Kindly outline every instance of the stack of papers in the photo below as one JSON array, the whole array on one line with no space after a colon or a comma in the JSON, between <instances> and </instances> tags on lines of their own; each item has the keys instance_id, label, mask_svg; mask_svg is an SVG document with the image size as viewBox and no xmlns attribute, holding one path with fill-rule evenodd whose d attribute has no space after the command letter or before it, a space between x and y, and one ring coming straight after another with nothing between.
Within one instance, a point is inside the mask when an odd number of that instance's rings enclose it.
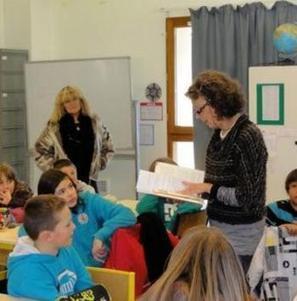
<instances>
[{"instance_id":1,"label":"stack of papers","mask_svg":"<svg viewBox=\"0 0 297 301\"><path fill-rule=\"evenodd\" d=\"M181 167L174 165L159 162L156 167L155 172L151 172L143 170L140 170L136 188L139 193L151 194L163 197L195 203L205 205L206 200L196 196L185 195L178 192L182 190L186 187L182 183L183 181L196 182L203 182L204 176L204 171Z\"/></svg>"}]
</instances>

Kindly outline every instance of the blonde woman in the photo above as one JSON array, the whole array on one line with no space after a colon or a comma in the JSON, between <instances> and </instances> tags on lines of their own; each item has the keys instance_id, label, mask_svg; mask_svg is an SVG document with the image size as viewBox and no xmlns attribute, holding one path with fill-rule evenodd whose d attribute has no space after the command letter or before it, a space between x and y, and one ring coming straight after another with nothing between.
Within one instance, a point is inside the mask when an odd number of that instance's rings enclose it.
<instances>
[{"instance_id":1,"label":"blonde woman","mask_svg":"<svg viewBox=\"0 0 297 301\"><path fill-rule=\"evenodd\" d=\"M200 226L189 229L175 248L170 258L167 269L155 284L141 297L140 301L151 301L155 300L162 301L248 301L249 299L244 276L240 263L231 245L227 240L223 233L217 228Z\"/></svg>"},{"instance_id":2,"label":"blonde woman","mask_svg":"<svg viewBox=\"0 0 297 301\"><path fill-rule=\"evenodd\" d=\"M102 123L99 117L95 115L91 115L88 104L82 93L78 88L70 86L65 86L57 95L53 112L45 128L38 139L35 144L35 160L39 168L44 171L53 167L54 161L64 158L68 158L73 162L77 169L78 179L91 184L97 189L95 182L98 178L99 171L104 169L113 156L114 150L111 137L107 129Z\"/></svg>"}]
</instances>

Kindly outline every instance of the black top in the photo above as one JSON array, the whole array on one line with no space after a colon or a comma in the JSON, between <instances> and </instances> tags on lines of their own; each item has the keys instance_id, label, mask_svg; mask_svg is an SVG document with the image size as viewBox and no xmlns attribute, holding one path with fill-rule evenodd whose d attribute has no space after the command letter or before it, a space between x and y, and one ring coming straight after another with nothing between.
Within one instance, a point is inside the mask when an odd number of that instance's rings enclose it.
<instances>
[{"instance_id":1,"label":"black top","mask_svg":"<svg viewBox=\"0 0 297 301\"><path fill-rule=\"evenodd\" d=\"M208 216L212 219L231 224L247 224L257 222L263 218L265 211L266 170L267 152L262 134L258 128L248 119L246 115L242 115L238 120L223 141L220 137L220 130L215 131L209 144L207 152L205 178L205 182L214 184L211 190L208 207ZM234 193L230 193L229 202L221 198L222 191L219 191L221 187L231 188ZM230 199L233 196L234 205Z\"/></svg>"},{"instance_id":2,"label":"black top","mask_svg":"<svg viewBox=\"0 0 297 301\"><path fill-rule=\"evenodd\" d=\"M62 137L62 144L64 151L70 160L73 162L77 169L77 173L78 179L83 181L87 183L89 182L89 176L92 159L94 148L94 141L95 137L93 129L92 124L91 118L82 114L78 117L78 123L74 123L74 118L70 114L66 114L59 120L61 139Z\"/></svg>"}]
</instances>

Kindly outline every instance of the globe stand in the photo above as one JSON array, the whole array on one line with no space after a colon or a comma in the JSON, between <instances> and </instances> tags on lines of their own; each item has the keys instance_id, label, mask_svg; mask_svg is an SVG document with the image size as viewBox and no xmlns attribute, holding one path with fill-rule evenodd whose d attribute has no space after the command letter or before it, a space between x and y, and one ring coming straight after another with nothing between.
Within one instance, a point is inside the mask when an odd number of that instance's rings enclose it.
<instances>
[{"instance_id":1,"label":"globe stand","mask_svg":"<svg viewBox=\"0 0 297 301\"><path fill-rule=\"evenodd\" d=\"M296 64L294 60L290 58L286 58L278 60L277 65L294 65Z\"/></svg>"},{"instance_id":2,"label":"globe stand","mask_svg":"<svg viewBox=\"0 0 297 301\"><path fill-rule=\"evenodd\" d=\"M256 65L258 66L281 66L296 65L296 63L293 59L287 58L281 58L276 62L272 62L260 64Z\"/></svg>"}]
</instances>

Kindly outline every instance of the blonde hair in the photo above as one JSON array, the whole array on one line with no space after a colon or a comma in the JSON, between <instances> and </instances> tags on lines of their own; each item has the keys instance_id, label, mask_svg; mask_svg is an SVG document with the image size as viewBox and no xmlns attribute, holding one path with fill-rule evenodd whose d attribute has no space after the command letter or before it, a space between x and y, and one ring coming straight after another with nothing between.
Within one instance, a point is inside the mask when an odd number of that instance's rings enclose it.
<instances>
[{"instance_id":1,"label":"blonde hair","mask_svg":"<svg viewBox=\"0 0 297 301\"><path fill-rule=\"evenodd\" d=\"M64 106L64 102L77 98L80 100L81 106L81 110L82 114L89 116L90 116L90 110L87 101L80 90L78 88L71 86L67 86L63 88L62 88L57 95L55 101L54 109L50 118L50 122L53 123L58 123L59 121L66 113Z\"/></svg>"},{"instance_id":2,"label":"blonde hair","mask_svg":"<svg viewBox=\"0 0 297 301\"><path fill-rule=\"evenodd\" d=\"M245 279L241 266L235 253L231 245L221 231L213 227L208 228L204 226L200 226L189 229L175 248L170 258L167 269L163 274L148 291L139 300L149 300L167 301L172 300L174 284L180 281L188 285L189 289L188 301L245 301L249 300Z\"/></svg>"}]
</instances>

